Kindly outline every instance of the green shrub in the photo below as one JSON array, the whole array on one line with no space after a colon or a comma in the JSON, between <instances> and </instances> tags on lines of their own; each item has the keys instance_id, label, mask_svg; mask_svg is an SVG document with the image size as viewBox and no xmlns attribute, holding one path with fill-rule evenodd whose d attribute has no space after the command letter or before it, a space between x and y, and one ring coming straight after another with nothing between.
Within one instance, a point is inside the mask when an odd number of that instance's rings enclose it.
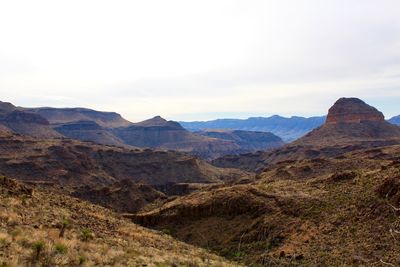
<instances>
[{"instance_id":1,"label":"green shrub","mask_svg":"<svg viewBox=\"0 0 400 267\"><path fill-rule=\"evenodd\" d=\"M85 263L86 261L87 260L85 256L81 255L78 257L78 264L81 265Z\"/></svg>"},{"instance_id":2,"label":"green shrub","mask_svg":"<svg viewBox=\"0 0 400 267\"><path fill-rule=\"evenodd\" d=\"M93 239L93 234L91 230L89 229L83 229L81 233L81 237L83 241L87 241L91 239Z\"/></svg>"},{"instance_id":3,"label":"green shrub","mask_svg":"<svg viewBox=\"0 0 400 267\"><path fill-rule=\"evenodd\" d=\"M59 243L55 245L55 252L59 254L66 254L68 250L68 248L63 244Z\"/></svg>"},{"instance_id":4,"label":"green shrub","mask_svg":"<svg viewBox=\"0 0 400 267\"><path fill-rule=\"evenodd\" d=\"M59 237L64 237L65 231L70 225L71 224L69 220L67 219L63 219L61 222Z\"/></svg>"},{"instance_id":5,"label":"green shrub","mask_svg":"<svg viewBox=\"0 0 400 267\"><path fill-rule=\"evenodd\" d=\"M45 245L44 241L40 241L42 240L38 241L37 241L33 243L32 247L34 251L35 255L35 259L38 260L39 260L41 252L44 250L45 246Z\"/></svg>"}]
</instances>

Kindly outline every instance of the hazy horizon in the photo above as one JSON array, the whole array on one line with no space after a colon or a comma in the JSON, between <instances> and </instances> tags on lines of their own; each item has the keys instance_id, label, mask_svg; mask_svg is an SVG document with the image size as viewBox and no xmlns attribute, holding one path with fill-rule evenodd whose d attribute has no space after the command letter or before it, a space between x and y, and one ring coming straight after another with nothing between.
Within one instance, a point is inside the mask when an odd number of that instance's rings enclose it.
<instances>
[{"instance_id":1,"label":"hazy horizon","mask_svg":"<svg viewBox=\"0 0 400 267\"><path fill-rule=\"evenodd\" d=\"M326 114L329 107L340 97L358 97L383 112L387 118L400 114L400 6L400 2L392 0L374 1L370 0L360 1L277 0L263 1L163 1L159 0L141 1L17 1L0 2L0 100L26 107L80 107L117 112L130 121L139 121L159 115L168 119L180 121L208 120L222 118L266 117L277 114L283 116L320 116Z\"/></svg>"}]
</instances>

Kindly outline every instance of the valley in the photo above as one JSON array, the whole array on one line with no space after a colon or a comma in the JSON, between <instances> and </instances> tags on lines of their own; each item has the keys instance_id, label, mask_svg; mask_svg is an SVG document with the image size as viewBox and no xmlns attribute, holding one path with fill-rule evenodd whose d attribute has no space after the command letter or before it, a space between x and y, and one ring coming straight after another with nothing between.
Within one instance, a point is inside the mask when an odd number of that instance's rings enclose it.
<instances>
[{"instance_id":1,"label":"valley","mask_svg":"<svg viewBox=\"0 0 400 267\"><path fill-rule=\"evenodd\" d=\"M356 98L340 98L330 109L325 123L294 142L283 145L280 139L269 133L257 133L251 144L248 131L204 131L196 134L196 142L205 142L203 138L226 140L227 148L233 142L249 151L273 141L280 143L278 148L241 154L225 155L208 162L187 151L176 151L175 145L181 147L195 137L175 122L166 121L160 117L124 127L109 128L94 121L75 127L72 117L66 117L68 122L54 128L51 122L24 120L24 113L17 116L19 125L41 122L44 128L52 132L63 126L66 132L106 129L124 143L106 144L69 139L68 135L47 137L35 128L36 136L16 132L21 129L5 123L0 133L0 173L5 176L1 179L2 215L2 251L0 260L9 264L50 261L57 266L75 263L81 254L87 259L87 265L127 265L138 266L139 262L153 267L162 262L169 266L372 266L384 263L399 264L397 234L400 215L397 208L400 204L400 128L386 121L381 112ZM13 237L12 232L16 229L24 235L47 240L45 252L36 260L24 246L22 237ZM56 237L56 221L66 216L75 222L67 237ZM102 246L90 246L78 238L79 230L89 226L96 239L101 238ZM52 251L60 241L70 248L68 254L56 256ZM112 245L116 254L100 257L94 255ZM176 251L173 257L158 256L161 250ZM112 123L125 124L124 120L113 114ZM152 241L157 243L150 252L146 249ZM9 114L7 107L15 112L12 107L3 104L4 113ZM24 227L18 218L28 218ZM131 253L145 255L137 258ZM139 148L142 143L148 148ZM83 209L90 211L87 216ZM148 239L135 239L144 236Z\"/></svg>"}]
</instances>

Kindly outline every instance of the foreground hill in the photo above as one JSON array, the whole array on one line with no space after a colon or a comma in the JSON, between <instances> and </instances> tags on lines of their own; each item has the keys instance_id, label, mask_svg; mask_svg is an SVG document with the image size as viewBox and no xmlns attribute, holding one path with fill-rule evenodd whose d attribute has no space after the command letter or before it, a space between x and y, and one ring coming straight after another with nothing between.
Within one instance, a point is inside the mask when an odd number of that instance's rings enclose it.
<instances>
[{"instance_id":1,"label":"foreground hill","mask_svg":"<svg viewBox=\"0 0 400 267\"><path fill-rule=\"evenodd\" d=\"M398 256L400 245L397 241L400 221L398 212L394 207L400 206L400 145L356 151L342 154L340 158L324 157L312 159L301 159L278 163L270 166L258 176L260 180L248 184L224 186L178 198L153 209L136 215L132 218L140 224L158 229L170 229L174 236L184 241L213 250L229 258L241 261L248 266L370 266L386 263L397 267L400 263Z\"/></svg>"},{"instance_id":2,"label":"foreground hill","mask_svg":"<svg viewBox=\"0 0 400 267\"><path fill-rule=\"evenodd\" d=\"M238 266L203 250L177 241L165 234L143 228L132 223L109 210L66 196L38 189L32 189L5 177L0 177L0 266L7 266Z\"/></svg>"},{"instance_id":3,"label":"foreground hill","mask_svg":"<svg viewBox=\"0 0 400 267\"><path fill-rule=\"evenodd\" d=\"M209 121L180 122L183 127L192 131L209 130L236 130L255 131L270 132L282 138L285 142L289 142L299 138L314 129L322 125L325 120L325 116L308 118L296 117L287 118L275 115L271 117L257 117L245 119L221 119Z\"/></svg>"}]
</instances>

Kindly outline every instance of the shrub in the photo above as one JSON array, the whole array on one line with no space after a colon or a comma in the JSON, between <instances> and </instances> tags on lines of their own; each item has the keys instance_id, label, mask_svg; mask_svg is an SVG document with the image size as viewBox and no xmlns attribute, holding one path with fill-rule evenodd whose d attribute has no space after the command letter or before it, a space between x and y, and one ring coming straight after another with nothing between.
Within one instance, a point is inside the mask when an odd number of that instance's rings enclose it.
<instances>
[{"instance_id":1,"label":"shrub","mask_svg":"<svg viewBox=\"0 0 400 267\"><path fill-rule=\"evenodd\" d=\"M93 234L91 230L89 229L83 229L81 233L81 237L83 241L87 241L93 238Z\"/></svg>"},{"instance_id":2,"label":"shrub","mask_svg":"<svg viewBox=\"0 0 400 267\"><path fill-rule=\"evenodd\" d=\"M68 219L64 219L64 221L63 219L61 223L59 237L64 237L65 231L70 225L70 221Z\"/></svg>"},{"instance_id":3,"label":"shrub","mask_svg":"<svg viewBox=\"0 0 400 267\"><path fill-rule=\"evenodd\" d=\"M61 243L55 245L55 252L59 254L66 254L68 250L68 248L63 244L59 244Z\"/></svg>"},{"instance_id":4,"label":"shrub","mask_svg":"<svg viewBox=\"0 0 400 267\"><path fill-rule=\"evenodd\" d=\"M78 264L81 265L85 263L86 261L86 257L82 255L81 254L78 258Z\"/></svg>"},{"instance_id":5,"label":"shrub","mask_svg":"<svg viewBox=\"0 0 400 267\"><path fill-rule=\"evenodd\" d=\"M35 258L37 261L40 257L41 252L44 250L45 246L45 245L44 241L37 241L33 243L32 247L35 253Z\"/></svg>"}]
</instances>

